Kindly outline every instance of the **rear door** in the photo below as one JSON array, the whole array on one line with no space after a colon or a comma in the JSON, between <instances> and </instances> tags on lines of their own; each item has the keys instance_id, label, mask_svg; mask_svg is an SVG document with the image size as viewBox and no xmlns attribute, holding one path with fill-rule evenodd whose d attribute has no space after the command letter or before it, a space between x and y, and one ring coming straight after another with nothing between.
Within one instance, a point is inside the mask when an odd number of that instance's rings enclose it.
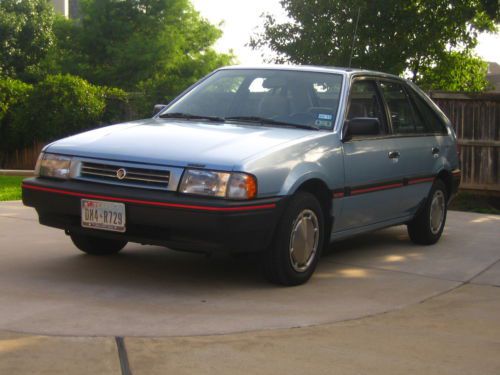
<instances>
[{"instance_id":1,"label":"rear door","mask_svg":"<svg viewBox=\"0 0 500 375\"><path fill-rule=\"evenodd\" d=\"M380 134L354 138L343 143L343 148L345 172L345 187L344 192L337 193L337 197L342 197L342 212L336 219L334 228L335 232L356 228L379 223L402 216L400 206L402 181L400 177L400 170L397 166L399 156L394 152L397 148L397 142L391 136L388 126L388 121L376 80L368 78L362 79L358 78L352 84L349 98L347 120L359 117L369 117L379 119L381 125Z\"/></svg>"},{"instance_id":2,"label":"rear door","mask_svg":"<svg viewBox=\"0 0 500 375\"><path fill-rule=\"evenodd\" d=\"M400 194L401 201L400 208L403 214L413 214L422 200L427 196L435 176L440 169L442 162L441 156L445 147L443 134L446 130L434 122L431 113L423 113L425 106L413 94L403 82L387 80L381 80L379 86L389 114L390 125L396 145L395 150L400 155L398 162L395 166L397 173L403 180L405 185ZM417 104L423 107L418 108Z\"/></svg>"}]
</instances>

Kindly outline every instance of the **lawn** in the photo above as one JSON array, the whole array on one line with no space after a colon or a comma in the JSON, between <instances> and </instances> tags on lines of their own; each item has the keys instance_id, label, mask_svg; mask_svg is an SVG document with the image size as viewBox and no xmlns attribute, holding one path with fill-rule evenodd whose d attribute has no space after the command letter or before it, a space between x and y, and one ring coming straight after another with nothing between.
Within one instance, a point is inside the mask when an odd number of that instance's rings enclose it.
<instances>
[{"instance_id":1,"label":"lawn","mask_svg":"<svg viewBox=\"0 0 500 375\"><path fill-rule=\"evenodd\" d=\"M21 181L27 177L11 176L0 176L0 201L17 200L21 199Z\"/></svg>"}]
</instances>

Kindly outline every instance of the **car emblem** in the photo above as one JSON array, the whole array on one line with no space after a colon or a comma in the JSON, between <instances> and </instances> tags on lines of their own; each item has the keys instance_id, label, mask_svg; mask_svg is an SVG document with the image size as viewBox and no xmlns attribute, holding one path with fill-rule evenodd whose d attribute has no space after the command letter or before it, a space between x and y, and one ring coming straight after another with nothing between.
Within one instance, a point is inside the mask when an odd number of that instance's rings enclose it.
<instances>
[{"instance_id":1,"label":"car emblem","mask_svg":"<svg viewBox=\"0 0 500 375\"><path fill-rule=\"evenodd\" d=\"M121 168L116 171L116 176L119 180L123 180L126 177L127 173L127 171L123 168Z\"/></svg>"}]
</instances>

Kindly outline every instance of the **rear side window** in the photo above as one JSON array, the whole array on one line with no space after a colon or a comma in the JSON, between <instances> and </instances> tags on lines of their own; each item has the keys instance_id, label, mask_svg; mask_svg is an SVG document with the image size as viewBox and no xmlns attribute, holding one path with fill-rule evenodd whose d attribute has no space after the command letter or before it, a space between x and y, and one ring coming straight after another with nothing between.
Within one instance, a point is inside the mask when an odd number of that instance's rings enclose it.
<instances>
[{"instance_id":1,"label":"rear side window","mask_svg":"<svg viewBox=\"0 0 500 375\"><path fill-rule=\"evenodd\" d=\"M388 107L394 134L411 134L426 133L422 122L416 115L414 109L405 89L401 84L393 82L380 82L380 87Z\"/></svg>"},{"instance_id":2,"label":"rear side window","mask_svg":"<svg viewBox=\"0 0 500 375\"><path fill-rule=\"evenodd\" d=\"M446 128L442 121L432 108L430 107L428 103L417 94L411 91L411 95L412 99L416 106L419 114L423 123L424 131L427 133L435 133L446 134L447 132Z\"/></svg>"}]
</instances>

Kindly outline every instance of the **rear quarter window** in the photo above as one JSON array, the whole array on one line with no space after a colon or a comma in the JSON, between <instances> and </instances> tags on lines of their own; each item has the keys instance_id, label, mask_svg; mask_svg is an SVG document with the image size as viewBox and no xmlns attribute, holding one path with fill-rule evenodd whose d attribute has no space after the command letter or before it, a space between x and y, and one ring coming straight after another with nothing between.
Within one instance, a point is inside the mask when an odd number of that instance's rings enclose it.
<instances>
[{"instance_id":1,"label":"rear quarter window","mask_svg":"<svg viewBox=\"0 0 500 375\"><path fill-rule=\"evenodd\" d=\"M424 132L429 133L435 133L446 134L447 132L446 127L441 119L432 107L419 95L410 88L409 89L410 95L412 100L421 119L422 124L424 129Z\"/></svg>"}]
</instances>

